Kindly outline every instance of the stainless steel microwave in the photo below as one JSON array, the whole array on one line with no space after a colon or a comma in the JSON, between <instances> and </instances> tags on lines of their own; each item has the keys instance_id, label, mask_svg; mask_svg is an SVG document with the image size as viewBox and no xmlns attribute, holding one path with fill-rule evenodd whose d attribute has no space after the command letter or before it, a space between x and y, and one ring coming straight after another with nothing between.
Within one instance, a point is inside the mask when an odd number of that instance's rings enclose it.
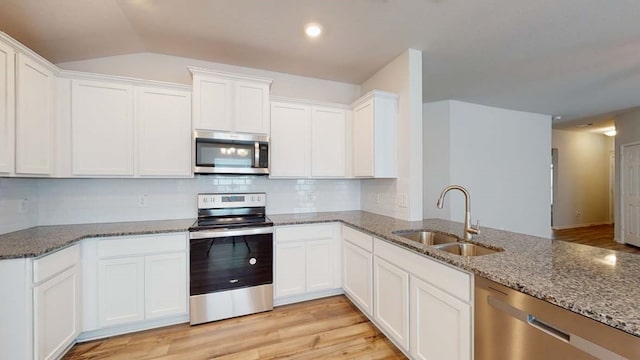
<instances>
[{"instance_id":1,"label":"stainless steel microwave","mask_svg":"<svg viewBox=\"0 0 640 360\"><path fill-rule=\"evenodd\" d=\"M194 131L193 149L194 159L194 174L242 174L269 175L269 137L260 135L205 131Z\"/></svg>"}]
</instances>

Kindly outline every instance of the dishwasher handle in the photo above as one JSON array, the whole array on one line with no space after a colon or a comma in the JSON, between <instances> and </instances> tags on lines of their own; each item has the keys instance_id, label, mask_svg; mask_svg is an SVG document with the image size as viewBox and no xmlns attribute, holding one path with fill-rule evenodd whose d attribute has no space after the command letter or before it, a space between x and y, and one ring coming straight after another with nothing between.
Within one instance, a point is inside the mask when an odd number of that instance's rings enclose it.
<instances>
[{"instance_id":1,"label":"dishwasher handle","mask_svg":"<svg viewBox=\"0 0 640 360\"><path fill-rule=\"evenodd\" d=\"M562 341L569 343L571 339L571 334L565 332L547 323L536 318L534 315L528 314L527 319L527 323L532 326L548 334L557 338Z\"/></svg>"}]
</instances>

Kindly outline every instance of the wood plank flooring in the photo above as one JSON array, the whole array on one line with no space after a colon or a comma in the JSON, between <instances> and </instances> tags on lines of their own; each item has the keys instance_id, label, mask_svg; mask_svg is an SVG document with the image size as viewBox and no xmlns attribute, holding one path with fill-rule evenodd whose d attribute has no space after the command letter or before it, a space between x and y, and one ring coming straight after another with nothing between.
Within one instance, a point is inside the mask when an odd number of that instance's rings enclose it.
<instances>
[{"instance_id":1,"label":"wood plank flooring","mask_svg":"<svg viewBox=\"0 0 640 360\"><path fill-rule=\"evenodd\" d=\"M407 359L344 295L327 298L278 307L273 311L194 326L182 324L78 344L71 349L63 359L72 360L101 359L190 359L344 359Z\"/></svg>"},{"instance_id":2,"label":"wood plank flooring","mask_svg":"<svg viewBox=\"0 0 640 360\"><path fill-rule=\"evenodd\" d=\"M558 230L553 230L553 239L566 241L604 248L608 249L638 254L640 254L640 248L629 245L617 243L613 240L614 236L614 225L598 225L578 228Z\"/></svg>"}]
</instances>

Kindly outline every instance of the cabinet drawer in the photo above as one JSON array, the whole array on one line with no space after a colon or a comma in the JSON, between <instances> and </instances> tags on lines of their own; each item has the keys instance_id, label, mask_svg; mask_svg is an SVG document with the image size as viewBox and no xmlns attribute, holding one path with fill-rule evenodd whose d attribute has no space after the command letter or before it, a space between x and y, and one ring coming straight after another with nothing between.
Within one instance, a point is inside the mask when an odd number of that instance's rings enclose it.
<instances>
[{"instance_id":1,"label":"cabinet drawer","mask_svg":"<svg viewBox=\"0 0 640 360\"><path fill-rule=\"evenodd\" d=\"M360 247L361 248L370 252L373 252L373 236L369 235L346 226L343 226L342 230L343 230L342 238Z\"/></svg>"},{"instance_id":2,"label":"cabinet drawer","mask_svg":"<svg viewBox=\"0 0 640 360\"><path fill-rule=\"evenodd\" d=\"M131 237L112 238L98 241L97 248L97 253L99 258L127 256L141 255L157 253L182 251L186 250L187 243L185 234L179 233L180 234L160 235L155 235Z\"/></svg>"},{"instance_id":3,"label":"cabinet drawer","mask_svg":"<svg viewBox=\"0 0 640 360\"><path fill-rule=\"evenodd\" d=\"M337 228L340 223L330 223L331 224L285 226L285 227L280 226L276 227L275 239L279 243L291 241L301 241L331 238L337 235Z\"/></svg>"},{"instance_id":4,"label":"cabinet drawer","mask_svg":"<svg viewBox=\"0 0 640 360\"><path fill-rule=\"evenodd\" d=\"M467 303L471 301L471 274L458 270L437 261L402 248L398 246L376 238L374 246L374 255L388 261L409 272L421 279Z\"/></svg>"},{"instance_id":5,"label":"cabinet drawer","mask_svg":"<svg viewBox=\"0 0 640 360\"><path fill-rule=\"evenodd\" d=\"M80 249L79 245L72 246L35 260L33 262L33 282L36 283L46 280L63 271L79 263L80 261Z\"/></svg>"}]
</instances>

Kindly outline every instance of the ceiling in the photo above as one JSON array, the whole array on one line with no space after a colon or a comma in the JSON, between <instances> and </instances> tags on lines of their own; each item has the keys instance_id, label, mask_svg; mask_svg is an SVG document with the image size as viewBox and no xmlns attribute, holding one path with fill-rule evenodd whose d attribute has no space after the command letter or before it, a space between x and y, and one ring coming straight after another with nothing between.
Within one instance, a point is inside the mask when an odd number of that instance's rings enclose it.
<instances>
[{"instance_id":1,"label":"ceiling","mask_svg":"<svg viewBox=\"0 0 640 360\"><path fill-rule=\"evenodd\" d=\"M23 43L54 63L139 52L154 52L359 84L409 47L423 51L423 96L425 102L452 99L512 109L562 116L562 122L640 106L640 1L634 0L488 0L478 1L456 0L85 0L1 0L0 5L0 29ZM320 22L325 30L321 39L309 40L303 34L303 26L310 21Z\"/></svg>"}]
</instances>

